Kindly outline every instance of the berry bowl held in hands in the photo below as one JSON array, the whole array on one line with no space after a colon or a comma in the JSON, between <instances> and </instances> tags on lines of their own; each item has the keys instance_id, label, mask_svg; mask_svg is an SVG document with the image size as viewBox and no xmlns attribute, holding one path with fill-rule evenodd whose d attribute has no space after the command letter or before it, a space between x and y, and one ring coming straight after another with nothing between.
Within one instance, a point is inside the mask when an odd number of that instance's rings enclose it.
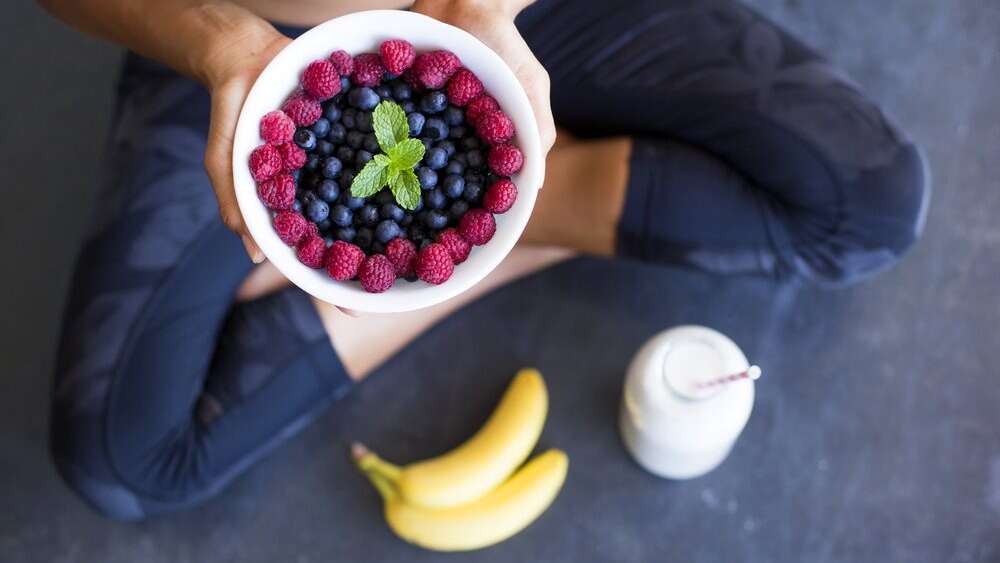
<instances>
[{"instance_id":1,"label":"berry bowl held in hands","mask_svg":"<svg viewBox=\"0 0 1000 563\"><path fill-rule=\"evenodd\" d=\"M480 282L511 251L528 221L544 176L544 158L532 106L516 77L499 56L467 32L422 15L406 11L376 10L346 15L321 24L294 40L272 60L255 82L241 110L232 151L236 197L248 230L264 254L290 281L318 299L351 310L382 313L416 310L442 302ZM389 74L394 67L409 69L398 79Z\"/></svg>"}]
</instances>

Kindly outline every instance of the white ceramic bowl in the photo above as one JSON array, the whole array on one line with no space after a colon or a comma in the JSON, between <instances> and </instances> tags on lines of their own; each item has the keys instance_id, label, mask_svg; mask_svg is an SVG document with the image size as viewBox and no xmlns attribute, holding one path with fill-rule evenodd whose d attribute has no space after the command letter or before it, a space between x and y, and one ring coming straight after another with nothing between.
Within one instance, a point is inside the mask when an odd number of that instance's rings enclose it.
<instances>
[{"instance_id":1,"label":"white ceramic bowl","mask_svg":"<svg viewBox=\"0 0 1000 563\"><path fill-rule=\"evenodd\" d=\"M425 16L407 11L375 10L351 14L330 20L301 35L274 58L259 76L241 110L234 140L233 165L236 194L241 212L251 235L271 263L293 283L318 299L342 307L364 312L401 312L427 307L444 301L470 288L493 270L512 249L527 223L544 176L544 163L536 120L526 94L513 73L497 54L467 32ZM366 293L357 282L340 282L330 279L324 270L314 270L300 263L293 250L280 240L272 226L270 213L258 198L248 165L250 152L261 143L258 126L263 115L280 107L285 99L297 86L300 73L311 61L328 56L334 50L343 49L350 53L377 52L381 42L393 38L406 39L414 45L418 53L438 49L450 50L460 57L464 65L475 73L513 121L517 132L513 142L523 151L525 164L522 170L512 178L520 191L513 209L496 217L496 235L484 246L474 247L468 259L455 267L454 275L443 284L435 286L419 281L411 283L400 280L387 292L376 294Z\"/></svg>"}]
</instances>

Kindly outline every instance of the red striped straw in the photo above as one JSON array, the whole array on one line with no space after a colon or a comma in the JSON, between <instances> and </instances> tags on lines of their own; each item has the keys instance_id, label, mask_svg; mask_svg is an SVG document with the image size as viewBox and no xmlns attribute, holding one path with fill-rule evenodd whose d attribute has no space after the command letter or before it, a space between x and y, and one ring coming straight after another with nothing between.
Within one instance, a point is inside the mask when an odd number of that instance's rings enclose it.
<instances>
[{"instance_id":1,"label":"red striped straw","mask_svg":"<svg viewBox=\"0 0 1000 563\"><path fill-rule=\"evenodd\" d=\"M698 383L694 387L701 389L727 384L744 379L757 380L761 375L761 368L756 365L752 365L745 371Z\"/></svg>"}]
</instances>

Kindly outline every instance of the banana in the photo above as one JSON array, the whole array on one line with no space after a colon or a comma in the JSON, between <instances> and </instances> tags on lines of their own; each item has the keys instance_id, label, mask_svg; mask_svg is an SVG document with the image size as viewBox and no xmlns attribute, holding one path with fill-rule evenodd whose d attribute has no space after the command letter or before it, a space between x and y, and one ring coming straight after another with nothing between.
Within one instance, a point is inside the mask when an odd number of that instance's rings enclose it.
<instances>
[{"instance_id":1,"label":"banana","mask_svg":"<svg viewBox=\"0 0 1000 563\"><path fill-rule=\"evenodd\" d=\"M401 496L410 504L434 508L442 508L466 504L492 490L510 476L513 471L525 461L539 439L547 415L548 397L544 381L540 373L533 369L521 369L513 379L491 416L478 432L457 448L441 456L414 463L399 469L396 485Z\"/></svg>"},{"instance_id":2,"label":"banana","mask_svg":"<svg viewBox=\"0 0 1000 563\"><path fill-rule=\"evenodd\" d=\"M418 546L437 551L459 551L483 548L507 539L532 523L554 500L564 483L568 468L568 459L564 451L552 449L545 452L529 461L506 481L480 498L465 504L448 508L429 508L410 504L403 498L391 476L381 472L385 468L364 455L357 461L384 499L384 513L389 526L399 537Z\"/></svg>"}]
</instances>

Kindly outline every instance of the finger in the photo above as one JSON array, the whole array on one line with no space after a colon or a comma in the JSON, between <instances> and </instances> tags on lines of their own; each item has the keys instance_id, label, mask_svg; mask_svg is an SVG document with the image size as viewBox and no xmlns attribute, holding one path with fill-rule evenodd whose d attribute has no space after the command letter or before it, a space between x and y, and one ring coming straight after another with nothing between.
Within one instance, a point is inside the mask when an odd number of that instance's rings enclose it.
<instances>
[{"instance_id":1,"label":"finger","mask_svg":"<svg viewBox=\"0 0 1000 563\"><path fill-rule=\"evenodd\" d=\"M232 150L234 133L240 109L245 98L247 85L240 82L234 82L216 89L213 93L210 124L205 155L205 167L216 196L222 221L231 230L239 235L250 259L255 263L261 263L265 257L247 231L236 201L232 170Z\"/></svg>"},{"instance_id":2,"label":"finger","mask_svg":"<svg viewBox=\"0 0 1000 563\"><path fill-rule=\"evenodd\" d=\"M536 63L524 70L525 76L519 77L524 85L531 105L534 111L542 147L543 155L548 153L555 141L556 133L551 107L549 79L548 74L541 65Z\"/></svg>"},{"instance_id":3,"label":"finger","mask_svg":"<svg viewBox=\"0 0 1000 563\"><path fill-rule=\"evenodd\" d=\"M362 315L355 310L343 307L337 306L336 308L342 313L350 317L354 318L358 318Z\"/></svg>"}]
</instances>

